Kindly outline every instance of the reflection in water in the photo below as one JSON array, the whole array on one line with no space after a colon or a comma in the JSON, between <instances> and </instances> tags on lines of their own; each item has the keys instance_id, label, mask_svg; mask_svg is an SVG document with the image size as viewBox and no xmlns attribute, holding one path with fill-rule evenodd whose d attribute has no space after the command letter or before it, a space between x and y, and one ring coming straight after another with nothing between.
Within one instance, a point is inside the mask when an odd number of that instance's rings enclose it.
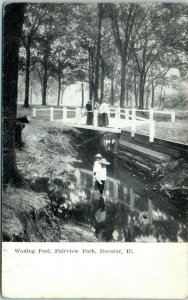
<instances>
[{"instance_id":1,"label":"reflection in water","mask_svg":"<svg viewBox=\"0 0 188 300\"><path fill-rule=\"evenodd\" d=\"M57 207L57 213L66 218L74 220L81 223L88 224L95 233L99 241L135 242L180 242L187 241L187 234L186 223L179 219L182 217L177 208L173 207L171 203L166 203L167 199L162 199L149 188L145 186L139 186L140 182L134 178L134 183L132 187L125 172L119 176L120 180L115 177L107 177L104 198L100 195L99 191L94 189L94 180L92 172L85 169L77 169L74 178L67 188L67 193L63 192L63 197L64 201L61 205Z\"/></svg>"},{"instance_id":2,"label":"reflection in water","mask_svg":"<svg viewBox=\"0 0 188 300\"><path fill-rule=\"evenodd\" d=\"M115 141L114 137L110 135L106 134L105 134L103 138L103 146L106 152L112 152L114 151Z\"/></svg>"}]
</instances>

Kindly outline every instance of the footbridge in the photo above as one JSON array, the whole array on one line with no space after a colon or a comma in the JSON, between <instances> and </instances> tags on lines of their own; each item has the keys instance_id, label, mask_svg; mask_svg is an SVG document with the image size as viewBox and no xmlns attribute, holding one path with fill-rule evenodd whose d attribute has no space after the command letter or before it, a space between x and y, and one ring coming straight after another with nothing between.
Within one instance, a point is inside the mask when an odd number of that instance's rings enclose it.
<instances>
[{"instance_id":1,"label":"footbridge","mask_svg":"<svg viewBox=\"0 0 188 300\"><path fill-rule=\"evenodd\" d=\"M136 133L136 129L144 124L148 124L149 132L149 141L153 143L155 136L155 127L154 114L162 114L167 116L171 122L175 122L175 112L161 111L155 111L154 109L146 110L139 110L135 108L131 108L109 107L107 112L109 120L109 125L106 127L97 126L98 112L94 110L94 120L93 125L86 125L87 112L85 108L75 107L70 107L64 106L60 108L54 107L40 108L33 108L33 118L46 118L53 122L60 122L69 126L77 128L82 128L91 130L108 132L121 133L122 129L131 128L131 136L134 137ZM145 113L144 117L140 115L141 112Z\"/></svg>"}]
</instances>

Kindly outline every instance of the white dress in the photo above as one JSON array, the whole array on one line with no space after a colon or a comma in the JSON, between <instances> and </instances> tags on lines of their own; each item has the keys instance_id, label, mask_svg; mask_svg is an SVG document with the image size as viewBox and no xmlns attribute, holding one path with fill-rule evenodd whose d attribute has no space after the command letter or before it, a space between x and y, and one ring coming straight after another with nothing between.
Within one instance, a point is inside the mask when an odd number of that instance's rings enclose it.
<instances>
[{"instance_id":1,"label":"white dress","mask_svg":"<svg viewBox=\"0 0 188 300\"><path fill-rule=\"evenodd\" d=\"M100 165L99 161L95 161L94 163L93 170L93 174L96 173L96 174L100 172L101 167L101 163Z\"/></svg>"},{"instance_id":2,"label":"white dress","mask_svg":"<svg viewBox=\"0 0 188 300\"><path fill-rule=\"evenodd\" d=\"M98 109L94 109L94 116L93 120L93 124L96 128L98 125Z\"/></svg>"},{"instance_id":3,"label":"white dress","mask_svg":"<svg viewBox=\"0 0 188 300\"><path fill-rule=\"evenodd\" d=\"M106 181L107 172L106 167L101 167L97 173L96 172L96 176L97 180L102 181L100 180L105 181Z\"/></svg>"}]
</instances>

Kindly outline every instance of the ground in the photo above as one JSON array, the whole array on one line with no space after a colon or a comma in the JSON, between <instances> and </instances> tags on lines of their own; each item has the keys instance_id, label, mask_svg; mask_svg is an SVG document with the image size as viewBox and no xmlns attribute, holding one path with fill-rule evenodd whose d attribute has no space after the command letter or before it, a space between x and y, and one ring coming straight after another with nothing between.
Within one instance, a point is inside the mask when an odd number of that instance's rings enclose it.
<instances>
[{"instance_id":1,"label":"ground","mask_svg":"<svg viewBox=\"0 0 188 300\"><path fill-rule=\"evenodd\" d=\"M67 174L73 170L73 164L78 161L77 158L77 154L74 146L73 145L80 133L75 129L70 128L61 124L52 123L41 120L36 119L32 119L30 123L24 128L22 136L23 136L24 146L22 150L17 152L17 162L20 170L24 177L29 179L37 177L45 177L52 178L50 177L58 178L58 177L62 178L67 179ZM27 168L25 167L27 162Z\"/></svg>"}]
</instances>

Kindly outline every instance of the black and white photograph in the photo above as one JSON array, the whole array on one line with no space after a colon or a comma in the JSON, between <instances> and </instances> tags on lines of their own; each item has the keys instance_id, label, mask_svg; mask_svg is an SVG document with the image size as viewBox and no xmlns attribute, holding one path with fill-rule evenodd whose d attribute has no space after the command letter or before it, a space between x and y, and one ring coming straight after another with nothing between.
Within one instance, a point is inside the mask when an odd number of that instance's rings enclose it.
<instances>
[{"instance_id":1,"label":"black and white photograph","mask_svg":"<svg viewBox=\"0 0 188 300\"><path fill-rule=\"evenodd\" d=\"M72 2L34 2L20 3L4 3L2 40L3 48L2 75L2 140L3 164L2 183L3 187L2 208L2 232L3 242L47 242L66 243L73 242L100 243L183 243L188 242L188 41L187 37L188 19L188 5L184 3L156 2L135 3L121 2L78 3Z\"/></svg>"}]
</instances>

